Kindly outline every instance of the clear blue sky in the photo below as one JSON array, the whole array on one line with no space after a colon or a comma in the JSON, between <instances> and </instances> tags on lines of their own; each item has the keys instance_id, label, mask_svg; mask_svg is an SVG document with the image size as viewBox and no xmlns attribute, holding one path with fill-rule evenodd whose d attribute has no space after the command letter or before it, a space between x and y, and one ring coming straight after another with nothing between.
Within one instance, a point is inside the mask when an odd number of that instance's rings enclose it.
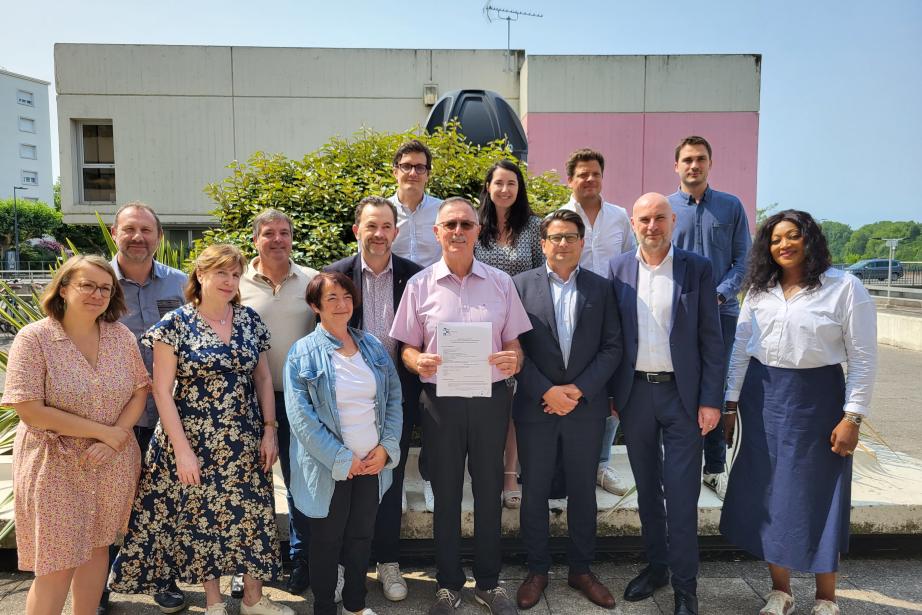
<instances>
[{"instance_id":1,"label":"clear blue sky","mask_svg":"<svg viewBox=\"0 0 922 615\"><path fill-rule=\"evenodd\" d=\"M915 195L922 177L917 159L922 141L922 0L857 1L853 0L720 0L689 2L667 0L572 2L555 1L493 0L496 5L544 13L543 19L525 18L512 26L512 46L534 54L624 54L757 53L763 54L758 174L758 208L775 202L856 226L880 219L922 221L922 199ZM4 10L4 32L0 39L0 67L53 82L53 44L57 42L334 47L450 48L505 48L505 24L487 22L481 14L482 0L452 2L271 0L244 2L237 0L75 1L32 0Z\"/></svg>"}]
</instances>

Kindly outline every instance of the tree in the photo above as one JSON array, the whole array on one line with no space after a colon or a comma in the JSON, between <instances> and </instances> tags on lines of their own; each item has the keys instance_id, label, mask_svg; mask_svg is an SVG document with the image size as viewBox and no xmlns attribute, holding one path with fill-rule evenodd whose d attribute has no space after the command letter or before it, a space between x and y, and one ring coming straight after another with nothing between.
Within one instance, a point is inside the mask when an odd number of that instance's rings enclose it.
<instances>
[{"instance_id":1,"label":"tree","mask_svg":"<svg viewBox=\"0 0 922 615\"><path fill-rule=\"evenodd\" d=\"M772 215L772 211L779 207L779 202L774 202L763 208L756 208L756 225L757 227L763 223L766 219Z\"/></svg>"},{"instance_id":2,"label":"tree","mask_svg":"<svg viewBox=\"0 0 922 615\"><path fill-rule=\"evenodd\" d=\"M845 262L845 247L853 232L850 226L839 222L829 220L825 220L821 222L822 231L826 237L830 252L834 263L841 263Z\"/></svg>"},{"instance_id":3,"label":"tree","mask_svg":"<svg viewBox=\"0 0 922 615\"><path fill-rule=\"evenodd\" d=\"M285 212L292 218L295 228L294 259L318 269L355 251L355 242L351 232L355 206L361 198L370 195L391 196L396 188L391 170L393 153L406 139L417 138L426 143L433 153L433 171L426 191L441 198L457 195L469 198L476 204L488 166L500 159L514 159L508 146L499 141L482 147L470 144L459 131L456 123L431 135L418 135L413 132L393 134L364 130L351 139L333 138L318 150L298 161L257 151L246 163L234 162L230 165L231 175L222 182L209 185L205 190L218 206L212 213L219 219L218 227L206 231L204 239L197 247L218 242L234 243L248 254L253 254L250 222L261 210L272 207ZM527 178L529 196L536 213L543 213L556 209L568 199L568 191L553 173Z\"/></svg>"},{"instance_id":4,"label":"tree","mask_svg":"<svg viewBox=\"0 0 922 615\"><path fill-rule=\"evenodd\" d=\"M55 234L61 224L61 213L42 202L24 200L20 198L16 200L16 218L18 222L19 238L21 242L31 238ZM7 250L13 247L15 234L14 211L13 199L0 200L0 254L5 254Z\"/></svg>"}]
</instances>

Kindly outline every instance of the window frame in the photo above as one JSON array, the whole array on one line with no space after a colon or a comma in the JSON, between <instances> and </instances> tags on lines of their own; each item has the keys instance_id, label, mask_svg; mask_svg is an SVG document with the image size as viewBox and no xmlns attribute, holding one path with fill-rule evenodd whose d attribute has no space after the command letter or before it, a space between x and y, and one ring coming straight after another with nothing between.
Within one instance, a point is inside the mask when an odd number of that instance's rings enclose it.
<instances>
[{"instance_id":1,"label":"window frame","mask_svg":"<svg viewBox=\"0 0 922 615\"><path fill-rule=\"evenodd\" d=\"M86 163L84 146L83 131L83 126L113 126L113 159L116 160L114 130L114 122L110 119L91 119L87 120L75 120L76 156L76 179L78 203L84 205L113 205L117 203L117 197L118 187L117 180L116 163ZM84 169L110 169L116 173L115 197L110 201L87 200L85 196L84 175Z\"/></svg>"},{"instance_id":2,"label":"window frame","mask_svg":"<svg viewBox=\"0 0 922 615\"><path fill-rule=\"evenodd\" d=\"M26 169L21 169L20 178L22 185L31 187L35 187L39 186L39 175L37 171ZM27 174L30 174L31 178L27 179Z\"/></svg>"},{"instance_id":3,"label":"window frame","mask_svg":"<svg viewBox=\"0 0 922 615\"><path fill-rule=\"evenodd\" d=\"M19 158L25 160L38 160L38 149L37 145L26 143L19 143ZM23 148L31 148L31 150L34 154L34 156L27 156L23 155Z\"/></svg>"},{"instance_id":4,"label":"window frame","mask_svg":"<svg viewBox=\"0 0 922 615\"><path fill-rule=\"evenodd\" d=\"M35 108L35 100L34 93L26 90L21 89L17 89L17 104L31 108ZM25 94L27 98L20 96Z\"/></svg>"},{"instance_id":5,"label":"window frame","mask_svg":"<svg viewBox=\"0 0 922 615\"><path fill-rule=\"evenodd\" d=\"M35 119L27 116L18 116L18 126L19 132L30 134L37 134L36 125ZM31 130L23 129L23 121L31 123Z\"/></svg>"}]
</instances>

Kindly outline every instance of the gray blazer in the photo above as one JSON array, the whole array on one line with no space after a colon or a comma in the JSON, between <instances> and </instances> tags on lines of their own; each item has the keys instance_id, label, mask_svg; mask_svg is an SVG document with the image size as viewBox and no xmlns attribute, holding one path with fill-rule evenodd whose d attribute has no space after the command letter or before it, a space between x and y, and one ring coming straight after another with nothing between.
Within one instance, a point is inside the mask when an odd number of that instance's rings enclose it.
<instances>
[{"instance_id":1,"label":"gray blazer","mask_svg":"<svg viewBox=\"0 0 922 615\"><path fill-rule=\"evenodd\" d=\"M574 420L603 418L609 415L607 383L621 359L622 347L620 318L609 281L584 268L577 273L577 323L574 331L569 360L565 368L559 345L554 309L546 265L516 275L513 279L533 328L519 337L525 356L523 368L517 376L518 388L513 400L513 415L516 421L551 421L566 418ZM573 383L585 394L575 409L565 417L544 413L542 406L542 396L552 386Z\"/></svg>"}]
</instances>

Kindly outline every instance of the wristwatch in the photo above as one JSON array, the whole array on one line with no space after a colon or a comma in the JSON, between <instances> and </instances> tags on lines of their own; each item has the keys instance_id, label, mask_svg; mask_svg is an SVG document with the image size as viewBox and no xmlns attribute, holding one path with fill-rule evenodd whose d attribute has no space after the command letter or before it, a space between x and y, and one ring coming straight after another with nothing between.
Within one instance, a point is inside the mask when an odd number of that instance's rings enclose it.
<instances>
[{"instance_id":1,"label":"wristwatch","mask_svg":"<svg viewBox=\"0 0 922 615\"><path fill-rule=\"evenodd\" d=\"M717 297L719 305L720 304L724 304L727 300L725 296L721 293L717 293Z\"/></svg>"}]
</instances>

